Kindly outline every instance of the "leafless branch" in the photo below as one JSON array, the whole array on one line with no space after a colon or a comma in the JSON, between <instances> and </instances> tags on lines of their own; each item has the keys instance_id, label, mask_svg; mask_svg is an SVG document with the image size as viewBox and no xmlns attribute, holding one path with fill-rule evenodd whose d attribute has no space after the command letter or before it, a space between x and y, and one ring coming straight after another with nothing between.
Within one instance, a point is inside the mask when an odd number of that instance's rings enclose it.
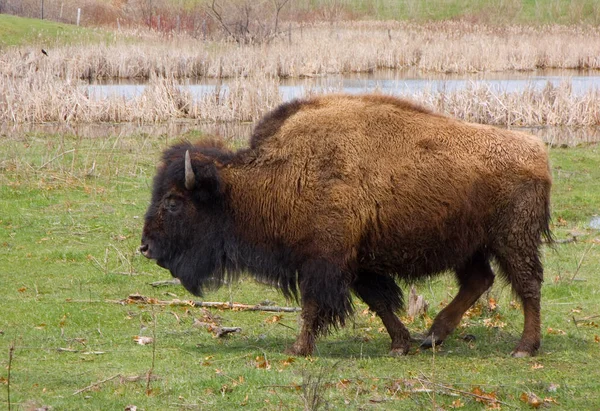
<instances>
[{"instance_id":1,"label":"leafless branch","mask_svg":"<svg viewBox=\"0 0 600 411\"><path fill-rule=\"evenodd\" d=\"M121 374L116 374L116 375L94 383L90 385L76 391L72 394L73 396L78 394L89 390L94 388L107 382L115 379L121 376Z\"/></svg>"}]
</instances>

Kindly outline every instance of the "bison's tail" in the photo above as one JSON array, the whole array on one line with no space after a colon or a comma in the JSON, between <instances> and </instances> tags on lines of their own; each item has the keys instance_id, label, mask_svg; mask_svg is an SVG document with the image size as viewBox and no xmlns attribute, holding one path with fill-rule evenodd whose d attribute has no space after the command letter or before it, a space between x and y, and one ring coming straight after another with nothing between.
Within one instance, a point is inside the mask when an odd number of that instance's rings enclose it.
<instances>
[{"instance_id":1,"label":"bison's tail","mask_svg":"<svg viewBox=\"0 0 600 411\"><path fill-rule=\"evenodd\" d=\"M542 223L542 229L541 234L542 238L547 245L553 246L555 242L554 236L550 228L551 220L550 196L548 195L546 198L544 206L544 217ZM549 187L548 190L549 192Z\"/></svg>"}]
</instances>

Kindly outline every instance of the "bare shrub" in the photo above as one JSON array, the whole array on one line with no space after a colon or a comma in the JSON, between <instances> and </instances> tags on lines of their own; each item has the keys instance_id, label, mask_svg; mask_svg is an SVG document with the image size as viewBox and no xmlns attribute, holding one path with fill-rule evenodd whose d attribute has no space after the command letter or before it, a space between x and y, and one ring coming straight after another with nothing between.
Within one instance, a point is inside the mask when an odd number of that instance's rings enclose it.
<instances>
[{"instance_id":1,"label":"bare shrub","mask_svg":"<svg viewBox=\"0 0 600 411\"><path fill-rule=\"evenodd\" d=\"M212 19L217 22L226 36L242 44L260 43L269 41L279 34L280 28L279 26L282 12L289 0L261 0L257 1L249 0L210 0L207 10Z\"/></svg>"}]
</instances>

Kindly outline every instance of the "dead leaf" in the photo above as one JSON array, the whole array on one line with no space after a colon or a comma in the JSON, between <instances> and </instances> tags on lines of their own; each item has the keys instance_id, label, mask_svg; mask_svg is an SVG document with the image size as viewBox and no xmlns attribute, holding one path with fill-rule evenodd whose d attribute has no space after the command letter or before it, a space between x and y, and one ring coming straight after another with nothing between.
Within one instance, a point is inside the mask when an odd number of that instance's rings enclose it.
<instances>
[{"instance_id":1,"label":"dead leaf","mask_svg":"<svg viewBox=\"0 0 600 411\"><path fill-rule=\"evenodd\" d=\"M520 400L525 403L534 408L538 408L543 404L543 400L542 400L535 394L530 392L528 393L523 392L520 397Z\"/></svg>"},{"instance_id":2,"label":"dead leaf","mask_svg":"<svg viewBox=\"0 0 600 411\"><path fill-rule=\"evenodd\" d=\"M248 404L248 400L249 396L247 393L244 399L239 405L242 406L246 406Z\"/></svg>"},{"instance_id":3,"label":"dead leaf","mask_svg":"<svg viewBox=\"0 0 600 411\"><path fill-rule=\"evenodd\" d=\"M152 337L140 336L134 336L133 339L136 342L141 345L146 345L151 344L153 343L153 339Z\"/></svg>"},{"instance_id":4,"label":"dead leaf","mask_svg":"<svg viewBox=\"0 0 600 411\"><path fill-rule=\"evenodd\" d=\"M558 329L554 329L550 327L547 328L547 333L553 335L566 335L566 332L562 330Z\"/></svg>"},{"instance_id":5,"label":"dead leaf","mask_svg":"<svg viewBox=\"0 0 600 411\"><path fill-rule=\"evenodd\" d=\"M255 367L261 369L267 369L267 370L271 368L269 361L263 356L257 356L255 359Z\"/></svg>"},{"instance_id":6,"label":"dead leaf","mask_svg":"<svg viewBox=\"0 0 600 411\"><path fill-rule=\"evenodd\" d=\"M460 408L464 407L464 403L461 402L460 398L455 400L451 403L450 408Z\"/></svg>"},{"instance_id":7,"label":"dead leaf","mask_svg":"<svg viewBox=\"0 0 600 411\"><path fill-rule=\"evenodd\" d=\"M490 318L483 319L483 323L485 327L492 328L503 328L507 325L506 324L505 322L501 321L501 316L497 313L494 317Z\"/></svg>"},{"instance_id":8,"label":"dead leaf","mask_svg":"<svg viewBox=\"0 0 600 411\"><path fill-rule=\"evenodd\" d=\"M26 287L22 287L18 289L18 292L22 293L26 291L27 289Z\"/></svg>"},{"instance_id":9,"label":"dead leaf","mask_svg":"<svg viewBox=\"0 0 600 411\"><path fill-rule=\"evenodd\" d=\"M336 384L336 388L339 390L345 389L349 387L351 383L351 380L347 379L340 379Z\"/></svg>"},{"instance_id":10,"label":"dead leaf","mask_svg":"<svg viewBox=\"0 0 600 411\"><path fill-rule=\"evenodd\" d=\"M125 407L124 411L137 411L137 406L133 405L129 405Z\"/></svg>"},{"instance_id":11,"label":"dead leaf","mask_svg":"<svg viewBox=\"0 0 600 411\"><path fill-rule=\"evenodd\" d=\"M279 322L283 317L283 315L275 315L271 317L264 320L265 323L272 324Z\"/></svg>"},{"instance_id":12,"label":"dead leaf","mask_svg":"<svg viewBox=\"0 0 600 411\"><path fill-rule=\"evenodd\" d=\"M497 399L497 394L494 392L489 392L487 393L479 387L474 387L471 392L476 395L475 399L476 401L485 404L489 408L500 408L500 404Z\"/></svg>"},{"instance_id":13,"label":"dead leaf","mask_svg":"<svg viewBox=\"0 0 600 411\"><path fill-rule=\"evenodd\" d=\"M495 311L497 308L497 304L496 300L492 297L490 297L488 301L488 309L492 311Z\"/></svg>"},{"instance_id":14,"label":"dead leaf","mask_svg":"<svg viewBox=\"0 0 600 411\"><path fill-rule=\"evenodd\" d=\"M600 336L596 335L594 336L594 340L597 344L598 343L600 342Z\"/></svg>"},{"instance_id":15,"label":"dead leaf","mask_svg":"<svg viewBox=\"0 0 600 411\"><path fill-rule=\"evenodd\" d=\"M531 368L534 369L541 369L545 367L543 365L538 363L534 363Z\"/></svg>"}]
</instances>

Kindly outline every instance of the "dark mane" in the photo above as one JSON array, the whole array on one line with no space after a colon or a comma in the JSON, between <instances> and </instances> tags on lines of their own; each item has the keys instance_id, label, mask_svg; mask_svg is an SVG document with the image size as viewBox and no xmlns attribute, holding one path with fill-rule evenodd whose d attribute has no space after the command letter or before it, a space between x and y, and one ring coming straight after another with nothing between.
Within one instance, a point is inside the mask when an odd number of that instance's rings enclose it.
<instances>
[{"instance_id":1,"label":"dark mane","mask_svg":"<svg viewBox=\"0 0 600 411\"><path fill-rule=\"evenodd\" d=\"M263 140L276 134L279 129L288 119L299 111L311 105L315 105L316 99L306 100L296 99L281 105L263 117L254 128L250 141L250 148L253 149L259 146Z\"/></svg>"},{"instance_id":2,"label":"dark mane","mask_svg":"<svg viewBox=\"0 0 600 411\"><path fill-rule=\"evenodd\" d=\"M226 162L232 158L234 154L231 150L229 150L223 141L216 138L209 137L192 144L190 141L183 141L172 146L165 150L162 157L163 163L166 164L176 161L181 161L184 157L186 151L189 150L191 155L196 152L222 163Z\"/></svg>"}]
</instances>

